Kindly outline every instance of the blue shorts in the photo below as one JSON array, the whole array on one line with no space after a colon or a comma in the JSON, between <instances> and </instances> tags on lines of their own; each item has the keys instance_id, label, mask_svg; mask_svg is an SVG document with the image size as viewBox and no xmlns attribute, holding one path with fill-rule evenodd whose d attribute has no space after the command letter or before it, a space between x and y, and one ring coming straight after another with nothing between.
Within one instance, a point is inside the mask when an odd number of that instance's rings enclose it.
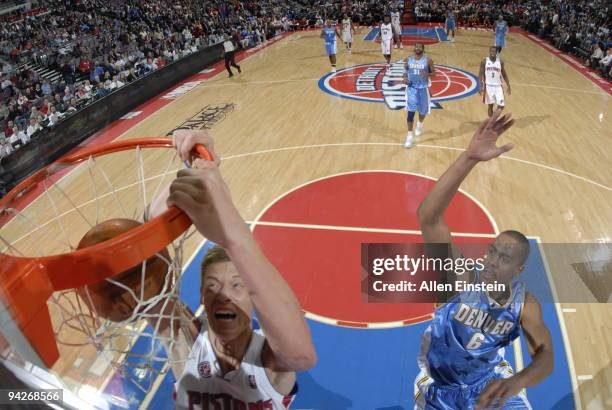
<instances>
[{"instance_id":1,"label":"blue shorts","mask_svg":"<svg viewBox=\"0 0 612 410\"><path fill-rule=\"evenodd\" d=\"M496 367L489 377L486 377L483 381L471 386L440 386L429 377L424 369L419 374L415 382L415 399L414 410L455 410L459 409L471 410L475 405L480 395L484 390L490 381L497 379L504 379L512 376L512 370L507 362L504 362ZM523 391L516 396L509 398L500 409L507 410L533 410Z\"/></svg>"},{"instance_id":2,"label":"blue shorts","mask_svg":"<svg viewBox=\"0 0 612 410\"><path fill-rule=\"evenodd\" d=\"M413 112L418 111L422 115L429 114L430 110L430 97L429 93L428 88L415 88L408 86L407 89L407 102L406 109Z\"/></svg>"},{"instance_id":3,"label":"blue shorts","mask_svg":"<svg viewBox=\"0 0 612 410\"><path fill-rule=\"evenodd\" d=\"M446 30L455 30L456 25L455 22L456 21L448 21L450 22L446 22Z\"/></svg>"},{"instance_id":4,"label":"blue shorts","mask_svg":"<svg viewBox=\"0 0 612 410\"><path fill-rule=\"evenodd\" d=\"M337 42L329 43L326 42L325 44L325 48L328 56L337 54L336 43Z\"/></svg>"},{"instance_id":5,"label":"blue shorts","mask_svg":"<svg viewBox=\"0 0 612 410\"><path fill-rule=\"evenodd\" d=\"M495 41L495 46L498 47L505 47L505 37L503 36L496 36Z\"/></svg>"}]
</instances>

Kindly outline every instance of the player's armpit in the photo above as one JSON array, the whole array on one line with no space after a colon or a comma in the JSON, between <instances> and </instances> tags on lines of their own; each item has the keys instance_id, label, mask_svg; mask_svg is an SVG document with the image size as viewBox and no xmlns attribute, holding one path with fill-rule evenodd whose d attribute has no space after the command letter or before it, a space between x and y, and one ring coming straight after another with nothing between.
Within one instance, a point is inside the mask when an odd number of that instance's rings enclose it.
<instances>
[{"instance_id":1,"label":"player's armpit","mask_svg":"<svg viewBox=\"0 0 612 410\"><path fill-rule=\"evenodd\" d=\"M294 371L286 369L282 364L279 364L277 359L266 339L261 354L262 363L265 369L266 374L272 385L277 392L288 396L292 391L296 382L296 375Z\"/></svg>"}]
</instances>

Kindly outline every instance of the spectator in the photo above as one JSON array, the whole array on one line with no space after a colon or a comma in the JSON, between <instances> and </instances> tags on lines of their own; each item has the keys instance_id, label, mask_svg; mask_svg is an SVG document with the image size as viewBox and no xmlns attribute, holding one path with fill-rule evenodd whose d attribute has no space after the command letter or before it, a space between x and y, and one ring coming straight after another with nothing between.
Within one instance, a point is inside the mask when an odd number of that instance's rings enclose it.
<instances>
[{"instance_id":1,"label":"spectator","mask_svg":"<svg viewBox=\"0 0 612 410\"><path fill-rule=\"evenodd\" d=\"M110 84L110 88L114 90L114 89L122 87L125 84L119 80L119 76L117 75L115 75L115 77L114 75Z\"/></svg>"},{"instance_id":2,"label":"spectator","mask_svg":"<svg viewBox=\"0 0 612 410\"><path fill-rule=\"evenodd\" d=\"M610 65L612 62L612 46L610 46L607 51L607 52L606 56L601 59L600 64L603 66L610 66Z\"/></svg>"},{"instance_id":3,"label":"spectator","mask_svg":"<svg viewBox=\"0 0 612 410\"><path fill-rule=\"evenodd\" d=\"M1 159L8 156L13 152L13 148L10 142L5 138L0 138L0 159Z\"/></svg>"},{"instance_id":4,"label":"spectator","mask_svg":"<svg viewBox=\"0 0 612 410\"><path fill-rule=\"evenodd\" d=\"M42 93L44 96L48 96L51 95L53 91L49 82L47 79L44 79L41 88Z\"/></svg>"},{"instance_id":5,"label":"spectator","mask_svg":"<svg viewBox=\"0 0 612 410\"><path fill-rule=\"evenodd\" d=\"M96 100L104 97L109 94L109 90L105 87L104 83L100 82L99 82L97 86L96 93L93 95ZM65 111L65 107L63 107L64 109L61 110L61 113Z\"/></svg>"},{"instance_id":6,"label":"spectator","mask_svg":"<svg viewBox=\"0 0 612 410\"><path fill-rule=\"evenodd\" d=\"M47 117L47 126L50 127L56 125L59 120L59 116L56 110L55 106L50 106L49 111L49 113Z\"/></svg>"},{"instance_id":7,"label":"spectator","mask_svg":"<svg viewBox=\"0 0 612 410\"><path fill-rule=\"evenodd\" d=\"M66 115L69 115L77 111L78 109L78 103L76 99L74 98L73 97L70 101L69 106L66 112Z\"/></svg>"},{"instance_id":8,"label":"spectator","mask_svg":"<svg viewBox=\"0 0 612 410\"><path fill-rule=\"evenodd\" d=\"M15 125L14 122L9 120L3 132L5 136L5 138L9 138L11 137L13 133L13 129Z\"/></svg>"},{"instance_id":9,"label":"spectator","mask_svg":"<svg viewBox=\"0 0 612 410\"><path fill-rule=\"evenodd\" d=\"M28 126L26 131L27 137L27 141L24 142L24 144L28 142L35 133L41 129L41 128L38 122L35 118L30 118L30 122Z\"/></svg>"},{"instance_id":10,"label":"spectator","mask_svg":"<svg viewBox=\"0 0 612 410\"><path fill-rule=\"evenodd\" d=\"M27 134L22 127L15 125L13 128L13 133L9 141L10 141L13 146L15 149L19 148L24 145L29 141L29 138Z\"/></svg>"},{"instance_id":11,"label":"spectator","mask_svg":"<svg viewBox=\"0 0 612 410\"><path fill-rule=\"evenodd\" d=\"M56 110L60 112L61 113L65 111L66 110L66 106L61 95L62 94L57 93L54 95L54 99L53 104L55 106Z\"/></svg>"},{"instance_id":12,"label":"spectator","mask_svg":"<svg viewBox=\"0 0 612 410\"><path fill-rule=\"evenodd\" d=\"M0 107L0 121L5 119L8 115L9 111L8 106L5 104L1 104Z\"/></svg>"},{"instance_id":13,"label":"spectator","mask_svg":"<svg viewBox=\"0 0 612 410\"><path fill-rule=\"evenodd\" d=\"M604 57L603 51L600 46L597 42L593 47L593 52L590 57L586 64L588 67L592 67L597 68L599 65L600 60Z\"/></svg>"}]
</instances>

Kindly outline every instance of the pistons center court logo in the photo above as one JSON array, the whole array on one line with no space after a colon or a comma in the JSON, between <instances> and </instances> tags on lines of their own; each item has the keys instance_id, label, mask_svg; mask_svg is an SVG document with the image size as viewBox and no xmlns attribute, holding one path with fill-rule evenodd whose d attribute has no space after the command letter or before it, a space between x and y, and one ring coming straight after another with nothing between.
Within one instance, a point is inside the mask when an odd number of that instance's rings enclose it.
<instances>
[{"instance_id":1,"label":"pistons center court logo","mask_svg":"<svg viewBox=\"0 0 612 410\"><path fill-rule=\"evenodd\" d=\"M386 64L380 63L359 65L342 69L324 76L319 81L319 87L324 91L334 96L360 101L384 103L392 110L404 109L406 105L406 86L403 82L405 61L394 62L389 69ZM457 68L435 64L436 75L431 79L431 84L429 88L432 108L441 108L440 102L466 97L475 94L478 90L478 81L476 75Z\"/></svg>"}]
</instances>

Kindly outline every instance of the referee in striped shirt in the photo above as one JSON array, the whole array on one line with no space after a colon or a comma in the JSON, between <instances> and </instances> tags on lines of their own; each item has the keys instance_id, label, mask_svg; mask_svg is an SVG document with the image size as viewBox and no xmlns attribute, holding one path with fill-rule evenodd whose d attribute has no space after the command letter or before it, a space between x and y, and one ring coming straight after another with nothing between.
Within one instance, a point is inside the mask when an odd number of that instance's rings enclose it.
<instances>
[{"instance_id":1,"label":"referee in striped shirt","mask_svg":"<svg viewBox=\"0 0 612 410\"><path fill-rule=\"evenodd\" d=\"M241 73L241 69L239 65L236 64L235 59L235 46L230 35L226 35L223 45L225 52L224 59L225 57L225 66L229 74L229 78L233 77L233 73L231 70L230 65L238 70L239 73Z\"/></svg>"}]
</instances>

